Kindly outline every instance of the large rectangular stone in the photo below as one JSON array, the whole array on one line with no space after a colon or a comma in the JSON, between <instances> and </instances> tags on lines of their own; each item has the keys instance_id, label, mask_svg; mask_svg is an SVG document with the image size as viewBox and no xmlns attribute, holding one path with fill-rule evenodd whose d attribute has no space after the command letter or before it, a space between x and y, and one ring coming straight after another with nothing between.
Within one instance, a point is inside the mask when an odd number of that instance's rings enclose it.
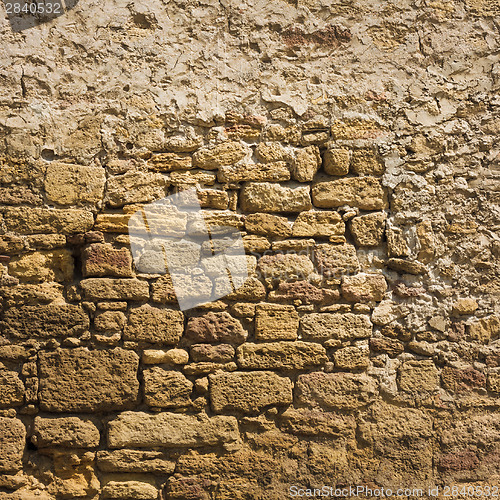
<instances>
[{"instance_id":1,"label":"large rectangular stone","mask_svg":"<svg viewBox=\"0 0 500 500\"><path fill-rule=\"evenodd\" d=\"M311 202L309 186L290 187L268 182L252 182L244 186L241 193L241 206L242 210L250 212L272 212L295 213L310 209L312 207Z\"/></svg>"},{"instance_id":2,"label":"large rectangular stone","mask_svg":"<svg viewBox=\"0 0 500 500\"><path fill-rule=\"evenodd\" d=\"M13 371L0 369L0 408L7 408L15 406L23 405L25 388L17 372Z\"/></svg>"},{"instance_id":3,"label":"large rectangular stone","mask_svg":"<svg viewBox=\"0 0 500 500\"><path fill-rule=\"evenodd\" d=\"M25 446L26 430L21 421L15 418L0 417L0 472L14 472L20 470L22 466L22 458Z\"/></svg>"},{"instance_id":4,"label":"large rectangular stone","mask_svg":"<svg viewBox=\"0 0 500 500\"><path fill-rule=\"evenodd\" d=\"M93 215L90 211L73 209L63 210L49 209L39 208L17 207L15 208L8 208L3 210L3 217L7 230L24 234L41 233L52 233L69 234L89 231L92 227L94 223L94 219Z\"/></svg>"},{"instance_id":5,"label":"large rectangular stone","mask_svg":"<svg viewBox=\"0 0 500 500\"><path fill-rule=\"evenodd\" d=\"M257 340L295 340L297 337L297 333L299 325L299 317L295 307L291 305L271 304L261 304L256 306L255 331L255 336Z\"/></svg>"},{"instance_id":6,"label":"large rectangular stone","mask_svg":"<svg viewBox=\"0 0 500 500\"><path fill-rule=\"evenodd\" d=\"M121 414L116 418L110 421L108 425L108 448L149 448L153 447L166 448L171 448L215 446L221 445L229 451L238 447L240 439L237 420L231 416L219 416L209 417L205 414L193 415L178 414L166 412L155 414L128 411Z\"/></svg>"},{"instance_id":7,"label":"large rectangular stone","mask_svg":"<svg viewBox=\"0 0 500 500\"><path fill-rule=\"evenodd\" d=\"M329 208L347 205L364 210L379 210L387 207L388 203L386 194L379 179L366 176L368 177L358 177L344 178L336 180L319 182L312 186L312 197L314 205L318 207Z\"/></svg>"},{"instance_id":8,"label":"large rectangular stone","mask_svg":"<svg viewBox=\"0 0 500 500\"><path fill-rule=\"evenodd\" d=\"M238 363L241 368L254 369L283 369L287 370L300 369L306 369L321 365L328 361L325 349L322 345L315 343L302 342L302 341L291 342L281 341L282 342L261 343L259 344L247 343L240 346L237 351L237 357Z\"/></svg>"},{"instance_id":9,"label":"large rectangular stone","mask_svg":"<svg viewBox=\"0 0 500 500\"><path fill-rule=\"evenodd\" d=\"M143 341L162 344L176 344L181 338L184 328L184 317L182 312L173 309L165 308L158 308L145 304L143 306L131 309L128 320L128 323L124 331L124 338L128 340Z\"/></svg>"},{"instance_id":10,"label":"large rectangular stone","mask_svg":"<svg viewBox=\"0 0 500 500\"><path fill-rule=\"evenodd\" d=\"M3 328L4 332L16 338L51 337L76 337L87 331L89 327L89 319L88 315L80 306L69 304L49 304L45 305L26 305L17 308L13 307L4 312L4 320L1 324Z\"/></svg>"},{"instance_id":11,"label":"large rectangular stone","mask_svg":"<svg viewBox=\"0 0 500 500\"><path fill-rule=\"evenodd\" d=\"M90 351L84 348L61 349L51 352L41 352L39 356L40 366L40 405L43 410L54 412L70 412L74 411L91 412L117 410L129 408L137 402L139 383L137 376L139 358L134 352L118 348L111 350L94 350Z\"/></svg>"},{"instance_id":12,"label":"large rectangular stone","mask_svg":"<svg viewBox=\"0 0 500 500\"><path fill-rule=\"evenodd\" d=\"M304 339L319 341L331 339L337 339L343 341L370 337L372 333L372 324L368 316L349 313L312 313L304 315L301 319L301 330Z\"/></svg>"},{"instance_id":13,"label":"large rectangular stone","mask_svg":"<svg viewBox=\"0 0 500 500\"><path fill-rule=\"evenodd\" d=\"M31 439L34 444L39 448L59 446L61 447L86 448L96 447L99 445L100 435L99 431L93 422L88 419L82 419L78 417L59 417L53 418L37 417L35 418L33 435Z\"/></svg>"},{"instance_id":14,"label":"large rectangular stone","mask_svg":"<svg viewBox=\"0 0 500 500\"><path fill-rule=\"evenodd\" d=\"M306 237L327 237L337 235L344 235L345 229L345 225L340 214L334 211L319 211L311 210L299 214L293 225L293 236Z\"/></svg>"},{"instance_id":15,"label":"large rectangular stone","mask_svg":"<svg viewBox=\"0 0 500 500\"><path fill-rule=\"evenodd\" d=\"M261 408L272 405L280 406L289 404L293 401L291 380L287 377L282 377L272 372L236 372L230 373L220 372L209 376L210 384L210 396L212 409L217 413L234 410L249 413L258 412Z\"/></svg>"},{"instance_id":16,"label":"large rectangular stone","mask_svg":"<svg viewBox=\"0 0 500 500\"><path fill-rule=\"evenodd\" d=\"M149 282L136 279L91 278L80 281L80 286L83 292L85 299L90 300L134 300L139 301L148 300L149 296Z\"/></svg>"},{"instance_id":17,"label":"large rectangular stone","mask_svg":"<svg viewBox=\"0 0 500 500\"><path fill-rule=\"evenodd\" d=\"M285 162L273 162L275 163L263 164L252 164L229 166L224 166L220 167L217 176L218 181L221 183L226 183L252 181L272 181L270 182L286 181L290 180L290 170Z\"/></svg>"}]
</instances>

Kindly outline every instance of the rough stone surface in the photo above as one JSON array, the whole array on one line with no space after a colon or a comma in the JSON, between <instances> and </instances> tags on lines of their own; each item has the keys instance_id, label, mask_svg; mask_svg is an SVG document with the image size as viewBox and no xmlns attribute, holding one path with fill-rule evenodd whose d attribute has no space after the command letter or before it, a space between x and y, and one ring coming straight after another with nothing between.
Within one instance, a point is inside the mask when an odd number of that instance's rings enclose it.
<instances>
[{"instance_id":1,"label":"rough stone surface","mask_svg":"<svg viewBox=\"0 0 500 500\"><path fill-rule=\"evenodd\" d=\"M337 235L343 235L345 230L345 225L340 216L337 212L327 211L309 211L299 214L293 225L292 232L293 236L320 237L327 237Z\"/></svg>"},{"instance_id":2,"label":"rough stone surface","mask_svg":"<svg viewBox=\"0 0 500 500\"><path fill-rule=\"evenodd\" d=\"M114 481L109 481L102 489L102 499L117 500L121 499L124 500L155 500L158 496L158 489L153 485L145 482L135 481L128 481L124 482Z\"/></svg>"},{"instance_id":3,"label":"rough stone surface","mask_svg":"<svg viewBox=\"0 0 500 500\"><path fill-rule=\"evenodd\" d=\"M20 406L24 401L24 394L25 388L17 372L6 370L0 370L0 408Z\"/></svg>"},{"instance_id":4,"label":"rough stone surface","mask_svg":"<svg viewBox=\"0 0 500 500\"><path fill-rule=\"evenodd\" d=\"M297 187L290 187L277 184L255 182L257 183L248 183L243 189L241 193L241 205L244 210L250 212L273 212L296 213L312 208L309 188L301 186Z\"/></svg>"},{"instance_id":5,"label":"rough stone surface","mask_svg":"<svg viewBox=\"0 0 500 500\"><path fill-rule=\"evenodd\" d=\"M34 283L46 281L68 282L72 280L74 272L74 262L70 251L66 249L57 249L59 250L37 252L25 254L19 257L15 257L10 261L9 270L11 275L18 278L23 282Z\"/></svg>"},{"instance_id":6,"label":"rough stone surface","mask_svg":"<svg viewBox=\"0 0 500 500\"><path fill-rule=\"evenodd\" d=\"M321 158L318 146L307 146L299 151L292 165L292 174L294 179L300 182L308 182L312 181L321 164Z\"/></svg>"},{"instance_id":7,"label":"rough stone surface","mask_svg":"<svg viewBox=\"0 0 500 500\"><path fill-rule=\"evenodd\" d=\"M387 283L383 275L377 274L370 275L362 273L354 276L345 276L343 277L341 289L342 295L347 301L354 302L358 302L381 301L387 288Z\"/></svg>"},{"instance_id":8,"label":"rough stone surface","mask_svg":"<svg viewBox=\"0 0 500 500\"><path fill-rule=\"evenodd\" d=\"M118 300L120 299L141 301L149 299L149 286L147 282L135 279L118 279L106 278L102 279L92 278L88 278L80 282L80 287L82 288L83 294L88 300Z\"/></svg>"},{"instance_id":9,"label":"rough stone surface","mask_svg":"<svg viewBox=\"0 0 500 500\"><path fill-rule=\"evenodd\" d=\"M25 443L26 430L20 419L14 418L0 417L0 472L14 472L19 470L22 466L21 460L22 460Z\"/></svg>"},{"instance_id":10,"label":"rough stone surface","mask_svg":"<svg viewBox=\"0 0 500 500\"><path fill-rule=\"evenodd\" d=\"M297 333L299 325L299 317L294 307L289 305L269 304L261 304L256 306L255 329L255 338L258 340L295 340L297 337Z\"/></svg>"},{"instance_id":11,"label":"rough stone surface","mask_svg":"<svg viewBox=\"0 0 500 500\"><path fill-rule=\"evenodd\" d=\"M317 269L320 274L329 277L339 277L345 274L349 275L355 273L361 268L357 257L356 248L350 244L328 244L324 243L316 246L314 252L314 257Z\"/></svg>"},{"instance_id":12,"label":"rough stone surface","mask_svg":"<svg viewBox=\"0 0 500 500\"><path fill-rule=\"evenodd\" d=\"M248 215L245 219L245 227L247 231L261 235L265 235L283 237L291 236L292 233L291 226L286 218L265 213L257 213Z\"/></svg>"},{"instance_id":13,"label":"rough stone surface","mask_svg":"<svg viewBox=\"0 0 500 500\"><path fill-rule=\"evenodd\" d=\"M367 247L377 246L381 243L384 233L386 215L383 211L378 213L366 214L352 219L350 227L351 232L357 245Z\"/></svg>"},{"instance_id":14,"label":"rough stone surface","mask_svg":"<svg viewBox=\"0 0 500 500\"><path fill-rule=\"evenodd\" d=\"M332 149L325 151L323 160L324 168L327 174L335 176L342 176L348 174L349 170L350 160L350 155L349 150L341 148L336 148Z\"/></svg>"},{"instance_id":15,"label":"rough stone surface","mask_svg":"<svg viewBox=\"0 0 500 500\"><path fill-rule=\"evenodd\" d=\"M144 398L146 404L153 407L168 408L182 407L189 406L191 402L190 396L193 385L182 373L174 371L166 370L160 367L152 367L143 371L144 383Z\"/></svg>"},{"instance_id":16,"label":"rough stone surface","mask_svg":"<svg viewBox=\"0 0 500 500\"><path fill-rule=\"evenodd\" d=\"M60 349L53 352L45 352L40 354L40 400L41 408L50 412L92 412L124 409L135 404L138 395L139 383L137 379L138 357L134 352L117 348L109 351L97 350L92 351L82 348L75 349Z\"/></svg>"},{"instance_id":17,"label":"rough stone surface","mask_svg":"<svg viewBox=\"0 0 500 500\"><path fill-rule=\"evenodd\" d=\"M31 440L38 448L61 446L59 447L84 448L93 448L99 446L100 436L99 430L91 420L74 417L60 417L54 418L40 417L36 417L34 423L34 428Z\"/></svg>"},{"instance_id":18,"label":"rough stone surface","mask_svg":"<svg viewBox=\"0 0 500 500\"><path fill-rule=\"evenodd\" d=\"M304 315L301 319L300 325L302 334L304 339L322 341L332 339L337 339L343 341L370 337L372 332L372 325L369 318L365 315L361 315L349 313L342 314L340 313L314 313Z\"/></svg>"},{"instance_id":19,"label":"rough stone surface","mask_svg":"<svg viewBox=\"0 0 500 500\"><path fill-rule=\"evenodd\" d=\"M221 373L210 375L210 392L212 408L217 414L226 411L239 411L247 413L255 413L267 406L280 406L289 404L293 401L292 392L292 384L289 378L279 376L272 372L234 372L232 373Z\"/></svg>"},{"instance_id":20,"label":"rough stone surface","mask_svg":"<svg viewBox=\"0 0 500 500\"><path fill-rule=\"evenodd\" d=\"M420 393L432 392L437 390L439 379L438 372L434 364L431 360L423 360L419 361L408 361L401 366L399 373L399 387L404 391L417 394Z\"/></svg>"},{"instance_id":21,"label":"rough stone surface","mask_svg":"<svg viewBox=\"0 0 500 500\"><path fill-rule=\"evenodd\" d=\"M83 262L82 270L84 277L106 276L117 277L130 277L133 275L132 270L132 261L130 253L127 249L123 248L119 249L113 248L113 245L95 243L84 250L82 258Z\"/></svg>"},{"instance_id":22,"label":"rough stone surface","mask_svg":"<svg viewBox=\"0 0 500 500\"><path fill-rule=\"evenodd\" d=\"M247 333L243 328L240 322L232 317L226 312L216 313L210 312L202 316L192 318L188 321L185 337L193 342L206 342L210 343L223 342L239 344L245 341L247 337Z\"/></svg>"}]
</instances>

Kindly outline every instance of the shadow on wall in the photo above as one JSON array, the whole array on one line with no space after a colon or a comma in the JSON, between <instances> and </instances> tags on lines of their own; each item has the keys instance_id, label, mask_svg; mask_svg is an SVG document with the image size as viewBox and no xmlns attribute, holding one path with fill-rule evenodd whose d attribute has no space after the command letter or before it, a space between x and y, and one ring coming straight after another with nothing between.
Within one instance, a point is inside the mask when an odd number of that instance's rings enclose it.
<instances>
[{"instance_id":1,"label":"shadow on wall","mask_svg":"<svg viewBox=\"0 0 500 500\"><path fill-rule=\"evenodd\" d=\"M12 29L15 33L47 22L64 14L76 6L79 0L3 0L4 7Z\"/></svg>"}]
</instances>

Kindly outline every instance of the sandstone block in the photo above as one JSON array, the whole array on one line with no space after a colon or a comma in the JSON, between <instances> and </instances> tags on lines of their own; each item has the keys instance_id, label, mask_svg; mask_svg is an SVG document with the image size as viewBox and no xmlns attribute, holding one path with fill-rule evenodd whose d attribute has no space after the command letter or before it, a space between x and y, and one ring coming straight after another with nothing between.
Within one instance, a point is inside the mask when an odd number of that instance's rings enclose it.
<instances>
[{"instance_id":1,"label":"sandstone block","mask_svg":"<svg viewBox=\"0 0 500 500\"><path fill-rule=\"evenodd\" d=\"M325 243L316 245L314 252L314 258L316 265L317 271L321 274L327 277L338 277L344 274L352 274L359 271L360 265L357 257L356 248L352 245L347 243L341 244L334 244Z\"/></svg>"},{"instance_id":2,"label":"sandstone block","mask_svg":"<svg viewBox=\"0 0 500 500\"><path fill-rule=\"evenodd\" d=\"M83 292L85 299L90 300L123 300L141 301L149 299L149 286L148 282L135 279L90 278L80 281L80 286Z\"/></svg>"},{"instance_id":3,"label":"sandstone block","mask_svg":"<svg viewBox=\"0 0 500 500\"><path fill-rule=\"evenodd\" d=\"M238 426L236 418L229 416L219 416L209 417L205 414L200 414L195 416L165 412L154 414L126 411L108 423L108 447L113 448L149 448L153 447L164 448L192 448L221 445L229 451L238 447L240 439Z\"/></svg>"},{"instance_id":4,"label":"sandstone block","mask_svg":"<svg viewBox=\"0 0 500 500\"><path fill-rule=\"evenodd\" d=\"M290 170L285 162L273 162L275 163L263 164L249 164L229 166L224 166L220 167L217 176L218 181L221 183L233 183L251 181L264 181L277 182L290 180Z\"/></svg>"},{"instance_id":5,"label":"sandstone block","mask_svg":"<svg viewBox=\"0 0 500 500\"><path fill-rule=\"evenodd\" d=\"M182 335L184 327L184 317L182 312L167 308L157 308L145 303L145 305L131 309L128 320L128 323L124 331L124 338L128 340L144 341L153 343L170 344L176 344L180 339Z\"/></svg>"},{"instance_id":6,"label":"sandstone block","mask_svg":"<svg viewBox=\"0 0 500 500\"><path fill-rule=\"evenodd\" d=\"M46 281L67 282L73 279L74 266L73 259L70 251L66 249L59 249L50 251L36 252L31 253L12 258L9 264L9 271L11 275L17 277L23 282L36 283Z\"/></svg>"},{"instance_id":7,"label":"sandstone block","mask_svg":"<svg viewBox=\"0 0 500 500\"><path fill-rule=\"evenodd\" d=\"M25 444L26 434L26 430L21 421L15 418L0 417L0 472L14 472L20 470L22 466L22 460Z\"/></svg>"},{"instance_id":8,"label":"sandstone block","mask_svg":"<svg viewBox=\"0 0 500 500\"><path fill-rule=\"evenodd\" d=\"M347 301L354 302L360 302L381 301L387 288L387 283L383 275L379 274L368 274L362 273L352 276L344 276L341 287L342 295Z\"/></svg>"},{"instance_id":9,"label":"sandstone block","mask_svg":"<svg viewBox=\"0 0 500 500\"><path fill-rule=\"evenodd\" d=\"M94 326L97 331L104 332L122 332L127 320L127 319L124 313L120 311L105 311L96 315L94 321Z\"/></svg>"},{"instance_id":10,"label":"sandstone block","mask_svg":"<svg viewBox=\"0 0 500 500\"><path fill-rule=\"evenodd\" d=\"M331 125L331 133L333 138L337 140L344 140L367 139L373 140L386 137L388 133L385 126L379 123L375 120L364 118L347 118L349 119L337 120Z\"/></svg>"},{"instance_id":11,"label":"sandstone block","mask_svg":"<svg viewBox=\"0 0 500 500\"><path fill-rule=\"evenodd\" d=\"M256 155L258 159L265 163L290 160L292 155L290 151L279 142L260 142L257 146L256 151Z\"/></svg>"},{"instance_id":12,"label":"sandstone block","mask_svg":"<svg viewBox=\"0 0 500 500\"><path fill-rule=\"evenodd\" d=\"M25 247L24 241L22 237L12 234L13 235L6 234L4 235L0 235L0 254L5 255L13 254L14 255L20 253Z\"/></svg>"},{"instance_id":13,"label":"sandstone block","mask_svg":"<svg viewBox=\"0 0 500 500\"><path fill-rule=\"evenodd\" d=\"M160 153L152 156L147 162L148 168L155 171L164 172L169 172L177 170L188 170L193 168L191 155L181 155L173 153Z\"/></svg>"},{"instance_id":14,"label":"sandstone block","mask_svg":"<svg viewBox=\"0 0 500 500\"><path fill-rule=\"evenodd\" d=\"M87 313L79 306L68 304L49 304L47 305L28 305L15 308L11 308L5 312L4 317L5 332L17 338L56 337L60 336L65 337L69 336L76 337L87 331L89 327L89 319Z\"/></svg>"},{"instance_id":15,"label":"sandstone block","mask_svg":"<svg viewBox=\"0 0 500 500\"><path fill-rule=\"evenodd\" d=\"M158 489L153 485L149 483L140 481L109 481L104 485L100 496L102 499L113 500L156 500L158 497Z\"/></svg>"},{"instance_id":16,"label":"sandstone block","mask_svg":"<svg viewBox=\"0 0 500 500\"><path fill-rule=\"evenodd\" d=\"M262 236L252 235L248 235L243 237L243 243L246 253L254 254L256 253L260 254L271 248L271 244L268 239Z\"/></svg>"},{"instance_id":17,"label":"sandstone block","mask_svg":"<svg viewBox=\"0 0 500 500\"><path fill-rule=\"evenodd\" d=\"M319 182L312 187L312 198L315 206L325 208L339 207L345 205L356 207L363 210L380 210L387 207L387 197L379 180L373 177L354 177L329 181Z\"/></svg>"},{"instance_id":18,"label":"sandstone block","mask_svg":"<svg viewBox=\"0 0 500 500\"><path fill-rule=\"evenodd\" d=\"M143 373L144 379L144 391L145 403L150 406L164 408L170 408L183 407L191 405L191 400L190 396L192 391L193 385L182 373L175 371L170 371L157 366L145 369Z\"/></svg>"},{"instance_id":19,"label":"sandstone block","mask_svg":"<svg viewBox=\"0 0 500 500\"><path fill-rule=\"evenodd\" d=\"M52 162L47 168L44 186L48 200L60 205L80 205L86 203L96 204L102 200L104 192L104 188L106 180L105 171L102 167L74 165Z\"/></svg>"},{"instance_id":20,"label":"sandstone block","mask_svg":"<svg viewBox=\"0 0 500 500\"><path fill-rule=\"evenodd\" d=\"M24 385L16 372L13 371L0 369L0 408L5 408L23 405L24 399L24 394L25 390Z\"/></svg>"},{"instance_id":21,"label":"sandstone block","mask_svg":"<svg viewBox=\"0 0 500 500\"><path fill-rule=\"evenodd\" d=\"M175 461L170 459L170 454L159 451L123 450L103 451L97 452L97 465L99 469L104 472L151 473L158 474L173 474L175 467Z\"/></svg>"},{"instance_id":22,"label":"sandstone block","mask_svg":"<svg viewBox=\"0 0 500 500\"><path fill-rule=\"evenodd\" d=\"M166 193L166 189L169 184L168 179L161 173L144 172L131 170L122 175L112 177L108 179L106 193L106 201L109 206L114 207L121 207L127 204L138 203L147 203L164 197Z\"/></svg>"},{"instance_id":23,"label":"sandstone block","mask_svg":"<svg viewBox=\"0 0 500 500\"><path fill-rule=\"evenodd\" d=\"M370 337L372 333L372 324L367 316L348 313L311 313L303 316L300 323L303 339L322 341L330 339L337 339L343 341Z\"/></svg>"},{"instance_id":24,"label":"sandstone block","mask_svg":"<svg viewBox=\"0 0 500 500\"><path fill-rule=\"evenodd\" d=\"M350 346L337 350L334 354L334 359L336 367L341 369L352 370L366 369L369 365L369 350L354 346Z\"/></svg>"},{"instance_id":25,"label":"sandstone block","mask_svg":"<svg viewBox=\"0 0 500 500\"><path fill-rule=\"evenodd\" d=\"M227 141L213 147L200 149L193 154L193 166L200 168L210 170L216 169L222 166L233 165L244 158L249 154L249 149L239 142L235 141Z\"/></svg>"},{"instance_id":26,"label":"sandstone block","mask_svg":"<svg viewBox=\"0 0 500 500\"><path fill-rule=\"evenodd\" d=\"M65 234L82 233L90 230L94 223L93 215L90 211L82 210L63 210L36 208L19 208L8 208L3 211L3 217L7 230L24 234L39 233L54 233Z\"/></svg>"},{"instance_id":27,"label":"sandstone block","mask_svg":"<svg viewBox=\"0 0 500 500\"><path fill-rule=\"evenodd\" d=\"M356 422L353 416L346 416L333 413L329 411L325 412L319 410L301 409L297 410L289 407L284 413L279 416L279 422L280 428L289 433L297 435L312 436L329 436L337 438L353 438L356 430Z\"/></svg>"},{"instance_id":28,"label":"sandstone block","mask_svg":"<svg viewBox=\"0 0 500 500\"><path fill-rule=\"evenodd\" d=\"M345 225L341 217L337 212L329 211L307 211L299 214L293 225L292 232L293 236L318 237L327 237L335 235L343 235L345 231Z\"/></svg>"},{"instance_id":29,"label":"sandstone block","mask_svg":"<svg viewBox=\"0 0 500 500\"><path fill-rule=\"evenodd\" d=\"M130 214L98 214L96 220L94 227L96 231L101 231L105 233L113 233L128 234L129 230L128 223L130 218Z\"/></svg>"},{"instance_id":30,"label":"sandstone block","mask_svg":"<svg viewBox=\"0 0 500 500\"><path fill-rule=\"evenodd\" d=\"M289 254L277 254L275 255L265 255L258 260L257 268L258 276L262 278L278 278L284 281L296 279L305 279L314 272L314 267L312 262L307 255Z\"/></svg>"},{"instance_id":31,"label":"sandstone block","mask_svg":"<svg viewBox=\"0 0 500 500\"><path fill-rule=\"evenodd\" d=\"M290 305L270 304L260 304L256 306L255 329L255 338L258 340L295 340L297 337L297 333L299 325L299 317L295 307Z\"/></svg>"},{"instance_id":32,"label":"sandstone block","mask_svg":"<svg viewBox=\"0 0 500 500\"><path fill-rule=\"evenodd\" d=\"M82 271L84 277L101 277L105 276L118 277L130 277L133 275L132 270L132 260L129 250L125 248L118 249L109 244L95 243L86 248L82 254Z\"/></svg>"},{"instance_id":33,"label":"sandstone block","mask_svg":"<svg viewBox=\"0 0 500 500\"><path fill-rule=\"evenodd\" d=\"M229 194L225 191L213 189L205 189L203 190L198 190L198 199L202 208L220 209L224 210L228 209L229 205Z\"/></svg>"},{"instance_id":34,"label":"sandstone block","mask_svg":"<svg viewBox=\"0 0 500 500\"><path fill-rule=\"evenodd\" d=\"M384 233L386 214L383 212L374 213L360 216L352 219L350 227L351 232L357 245L362 246L368 246L368 247L380 245Z\"/></svg>"},{"instance_id":35,"label":"sandstone block","mask_svg":"<svg viewBox=\"0 0 500 500\"><path fill-rule=\"evenodd\" d=\"M332 149L328 149L324 154L323 163L325 172L330 175L336 176L340 176L347 175L349 171L350 159L350 153L347 149L339 148Z\"/></svg>"},{"instance_id":36,"label":"sandstone block","mask_svg":"<svg viewBox=\"0 0 500 500\"><path fill-rule=\"evenodd\" d=\"M312 372L307 374L299 375L296 387L296 391L299 402L310 407L320 407L326 410L334 409L345 410L352 410L366 405L374 400L376 395L376 386L373 379L364 374Z\"/></svg>"},{"instance_id":37,"label":"sandstone block","mask_svg":"<svg viewBox=\"0 0 500 500\"><path fill-rule=\"evenodd\" d=\"M399 386L401 390L412 393L432 392L437 390L439 382L439 374L432 360L412 360L404 363L399 370Z\"/></svg>"},{"instance_id":38,"label":"sandstone block","mask_svg":"<svg viewBox=\"0 0 500 500\"><path fill-rule=\"evenodd\" d=\"M203 137L198 135L191 134L189 135L179 135L173 136L166 138L164 146L165 150L178 153L183 152L192 152L200 148L203 144Z\"/></svg>"},{"instance_id":39,"label":"sandstone block","mask_svg":"<svg viewBox=\"0 0 500 500\"><path fill-rule=\"evenodd\" d=\"M292 230L287 218L264 213L256 213L245 216L245 227L247 231L256 234L267 236L287 237L292 235Z\"/></svg>"},{"instance_id":40,"label":"sandstone block","mask_svg":"<svg viewBox=\"0 0 500 500\"><path fill-rule=\"evenodd\" d=\"M370 338L370 349L378 353L383 353L387 354L391 357L395 357L404 352L404 344L399 341L394 339L376 338Z\"/></svg>"},{"instance_id":41,"label":"sandstone block","mask_svg":"<svg viewBox=\"0 0 500 500\"><path fill-rule=\"evenodd\" d=\"M134 352L119 348L104 351L98 350L90 351L84 348L61 349L51 352L43 352L39 353L40 367L40 405L43 410L51 412L70 412L74 411L87 412L109 411L123 409L136 404L139 387L139 383L137 379L138 357Z\"/></svg>"},{"instance_id":42,"label":"sandstone block","mask_svg":"<svg viewBox=\"0 0 500 500\"><path fill-rule=\"evenodd\" d=\"M235 353L234 347L228 344L210 345L212 344L196 344L191 346L190 350L191 356L194 362L203 362L226 363L233 360Z\"/></svg>"},{"instance_id":43,"label":"sandstone block","mask_svg":"<svg viewBox=\"0 0 500 500\"><path fill-rule=\"evenodd\" d=\"M159 364L182 365L188 363L189 359L189 354L183 349L171 349L166 351L153 349L147 349L143 351L142 362L145 364Z\"/></svg>"},{"instance_id":44,"label":"sandstone block","mask_svg":"<svg viewBox=\"0 0 500 500\"><path fill-rule=\"evenodd\" d=\"M400 228L388 227L386 233L387 241L387 245L388 255L391 257L408 257L410 254L410 250L407 243L406 239Z\"/></svg>"},{"instance_id":45,"label":"sandstone block","mask_svg":"<svg viewBox=\"0 0 500 500\"><path fill-rule=\"evenodd\" d=\"M281 342L262 343L258 344L248 343L241 345L237 350L237 358L239 366L246 369L283 369L287 370L300 369L306 369L321 365L328 360L324 347L319 344L299 341L293 342L279 341Z\"/></svg>"},{"instance_id":46,"label":"sandstone block","mask_svg":"<svg viewBox=\"0 0 500 500\"><path fill-rule=\"evenodd\" d=\"M273 212L296 213L311 209L312 206L308 186L290 187L267 182L253 182L245 185L242 190L240 200L242 210L249 212Z\"/></svg>"},{"instance_id":47,"label":"sandstone block","mask_svg":"<svg viewBox=\"0 0 500 500\"><path fill-rule=\"evenodd\" d=\"M228 411L239 411L247 413L254 413L267 406L274 405L280 406L289 404L293 401L292 392L292 384L289 378L279 376L272 372L235 372L231 373L219 373L210 375L210 396L212 409L217 413Z\"/></svg>"},{"instance_id":48,"label":"sandstone block","mask_svg":"<svg viewBox=\"0 0 500 500\"><path fill-rule=\"evenodd\" d=\"M489 316L489 317L480 319L480 320L469 325L469 333L470 339L476 341L487 344L492 340L494 340L498 338L500 334L500 319L496 316Z\"/></svg>"},{"instance_id":49,"label":"sandstone block","mask_svg":"<svg viewBox=\"0 0 500 500\"><path fill-rule=\"evenodd\" d=\"M418 261L412 261L404 259L392 258L387 261L387 265L389 268L402 273L407 273L415 275L424 274L426 273L426 266Z\"/></svg>"},{"instance_id":50,"label":"sandstone block","mask_svg":"<svg viewBox=\"0 0 500 500\"><path fill-rule=\"evenodd\" d=\"M297 152L295 160L292 165L291 171L294 179L300 182L308 182L312 181L321 164L321 158L318 146L311 145L301 149Z\"/></svg>"},{"instance_id":51,"label":"sandstone block","mask_svg":"<svg viewBox=\"0 0 500 500\"><path fill-rule=\"evenodd\" d=\"M270 292L269 296L270 300L283 301L294 301L299 300L305 304L318 304L324 302L331 302L337 300L340 296L339 292L335 289L331 290L326 288L320 288L311 284L309 281L297 281L295 282L283 282L279 284L277 290Z\"/></svg>"},{"instance_id":52,"label":"sandstone block","mask_svg":"<svg viewBox=\"0 0 500 500\"><path fill-rule=\"evenodd\" d=\"M224 343L239 344L243 343L246 339L248 334L243 328L239 320L234 319L231 315L226 312L210 312L201 316L191 318L188 320L185 337L195 343L216 343L220 342Z\"/></svg>"},{"instance_id":53,"label":"sandstone block","mask_svg":"<svg viewBox=\"0 0 500 500\"><path fill-rule=\"evenodd\" d=\"M488 374L487 383L487 387L489 391L496 393L500 393L500 373L498 372L491 372Z\"/></svg>"},{"instance_id":54,"label":"sandstone block","mask_svg":"<svg viewBox=\"0 0 500 500\"><path fill-rule=\"evenodd\" d=\"M472 298L461 298L456 301L453 305L452 313L455 315L469 315L474 314L478 307L477 301Z\"/></svg>"},{"instance_id":55,"label":"sandstone block","mask_svg":"<svg viewBox=\"0 0 500 500\"><path fill-rule=\"evenodd\" d=\"M351 168L353 172L359 175L367 175L380 176L385 172L385 167L375 150L371 149L359 149L353 151L351 159Z\"/></svg>"},{"instance_id":56,"label":"sandstone block","mask_svg":"<svg viewBox=\"0 0 500 500\"><path fill-rule=\"evenodd\" d=\"M82 448L91 448L99 446L100 435L99 430L91 420L74 417L58 417L54 418L36 417L34 423L34 428L31 440L37 447L42 448L59 446L59 447Z\"/></svg>"}]
</instances>

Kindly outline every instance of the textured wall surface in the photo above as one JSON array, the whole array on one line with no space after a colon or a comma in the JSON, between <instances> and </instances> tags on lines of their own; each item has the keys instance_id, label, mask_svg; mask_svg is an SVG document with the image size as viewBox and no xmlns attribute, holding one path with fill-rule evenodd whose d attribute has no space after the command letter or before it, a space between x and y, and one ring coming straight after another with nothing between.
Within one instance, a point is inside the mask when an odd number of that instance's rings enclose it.
<instances>
[{"instance_id":1,"label":"textured wall surface","mask_svg":"<svg viewBox=\"0 0 500 500\"><path fill-rule=\"evenodd\" d=\"M500 479L500 284L499 280L500 44L498 0L332 1L172 1L126 2L82 0L68 14L16 33L0 8L0 499L240 500L289 498L290 486L367 485L374 488L499 485ZM243 233L250 276L243 288L217 301L181 313L168 275L145 273L132 259L127 223L131 215L143 205L194 185L213 234L220 225L233 226Z\"/></svg>"}]
</instances>

